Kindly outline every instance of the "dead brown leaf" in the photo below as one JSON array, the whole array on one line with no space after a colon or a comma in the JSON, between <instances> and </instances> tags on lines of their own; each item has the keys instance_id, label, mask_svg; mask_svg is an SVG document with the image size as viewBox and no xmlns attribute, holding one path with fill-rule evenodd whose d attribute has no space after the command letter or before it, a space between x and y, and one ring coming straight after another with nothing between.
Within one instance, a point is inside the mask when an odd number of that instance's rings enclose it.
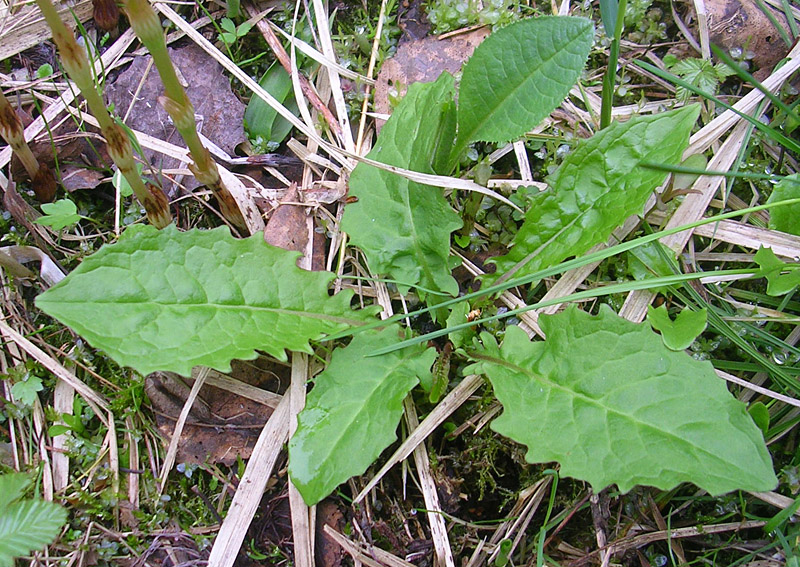
<instances>
[{"instance_id":1,"label":"dead brown leaf","mask_svg":"<svg viewBox=\"0 0 800 567\"><path fill-rule=\"evenodd\" d=\"M442 72L456 73L477 47L489 33L489 29L484 27L466 33L455 35L442 39L433 36L407 42L399 47L395 56L385 61L377 79L375 90L375 112L386 114L391 114L390 96L402 95L410 84L417 82L430 82L436 80ZM379 130L383 121L376 121Z\"/></svg>"},{"instance_id":2,"label":"dead brown leaf","mask_svg":"<svg viewBox=\"0 0 800 567\"><path fill-rule=\"evenodd\" d=\"M776 63L786 56L789 50L776 28L755 2L748 0L705 0L705 5L708 16L709 28L709 38L711 42L727 50L741 48L754 54L753 61L760 71L755 76L762 79L768 75ZM784 15L780 11L772 10L773 14L788 34L789 28Z\"/></svg>"},{"instance_id":3,"label":"dead brown leaf","mask_svg":"<svg viewBox=\"0 0 800 567\"><path fill-rule=\"evenodd\" d=\"M293 183L287 190L280 205L272 213L264 231L264 238L267 243L288 250L304 253L308 242L308 236L307 215L303 206L297 204L300 198L297 189L297 185Z\"/></svg>"},{"instance_id":4,"label":"dead brown leaf","mask_svg":"<svg viewBox=\"0 0 800 567\"><path fill-rule=\"evenodd\" d=\"M207 461L232 465L238 456L247 460L264 425L273 412L272 408L222 389L205 384L191 410L179 442L176 462L201 464ZM163 373L153 373L146 378L145 390L150 400L159 430L167 441L171 437L175 423L183 407L191 388L192 381L173 374ZM264 358L246 362L236 361L232 363L231 377L257 387L274 391L282 384L288 384L289 372L288 367Z\"/></svg>"}]
</instances>

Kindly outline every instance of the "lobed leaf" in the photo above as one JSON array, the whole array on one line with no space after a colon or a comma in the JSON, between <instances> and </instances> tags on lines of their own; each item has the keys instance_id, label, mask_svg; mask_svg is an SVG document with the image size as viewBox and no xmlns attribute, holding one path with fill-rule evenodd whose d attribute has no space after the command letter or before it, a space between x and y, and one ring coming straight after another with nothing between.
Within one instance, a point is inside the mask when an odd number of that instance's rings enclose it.
<instances>
[{"instance_id":1,"label":"lobed leaf","mask_svg":"<svg viewBox=\"0 0 800 567\"><path fill-rule=\"evenodd\" d=\"M445 199L442 189L420 184L361 162L351 174L349 182L350 194L358 200L346 207L342 221L342 229L349 234L353 243L364 251L374 272L389 276L410 286L416 285L454 295L458 292L458 284L450 274L450 234L461 226L461 220ZM367 157L380 162L425 173L435 173L434 164L441 153L439 146L447 136L442 132L452 126L454 114L453 101L454 92L453 77L445 72L435 83L413 84L382 130L374 147Z\"/></svg>"},{"instance_id":2,"label":"lobed leaf","mask_svg":"<svg viewBox=\"0 0 800 567\"><path fill-rule=\"evenodd\" d=\"M77 212L77 208L74 202L68 199L61 199L52 203L45 203L41 205L44 215L33 221L37 224L50 226L57 231L77 223L82 217Z\"/></svg>"},{"instance_id":3,"label":"lobed leaf","mask_svg":"<svg viewBox=\"0 0 800 567\"><path fill-rule=\"evenodd\" d=\"M465 66L459 89L458 134L453 157L458 157L467 144L474 141L502 142L517 138L540 123L562 102L578 79L587 60L594 36L594 27L591 20L574 17L549 16L532 19L522 20L496 31L481 43Z\"/></svg>"},{"instance_id":4,"label":"lobed leaf","mask_svg":"<svg viewBox=\"0 0 800 567\"><path fill-rule=\"evenodd\" d=\"M58 534L67 517L66 512L62 507L54 503L40 500L24 500L6 506L0 513L0 566L7 566L12 567L14 557L25 556L31 552L51 543Z\"/></svg>"},{"instance_id":5,"label":"lobed leaf","mask_svg":"<svg viewBox=\"0 0 800 567\"><path fill-rule=\"evenodd\" d=\"M663 342L671 350L679 351L687 349L705 329L707 325L707 308L694 311L688 308L678 313L674 322L670 317L666 307L662 305L657 308L648 305L647 320L654 329L660 331Z\"/></svg>"},{"instance_id":6,"label":"lobed leaf","mask_svg":"<svg viewBox=\"0 0 800 567\"><path fill-rule=\"evenodd\" d=\"M375 350L395 344L401 340L399 327L394 325L379 332L367 331L357 334L346 348L335 350L329 365L315 380L315 385L308 396L305 409L298 415L298 428L289 443L289 475L308 505L313 505L331 493L337 486L353 476L362 474L384 449L396 439L395 432L402 414L402 401L422 377L428 376L436 355L435 349L417 345L378 356L370 356Z\"/></svg>"},{"instance_id":7,"label":"lobed leaf","mask_svg":"<svg viewBox=\"0 0 800 567\"><path fill-rule=\"evenodd\" d=\"M37 297L36 306L70 327L122 365L131 366L143 374L158 370L171 371L188 376L194 365L202 365L228 372L231 359L254 359L257 348L286 361L285 349L311 353L308 342L371 319L373 311L351 311L349 293L328 295L328 285L335 275L325 272L307 272L295 266L298 254L266 244L260 234L244 239L234 239L225 226L209 231L192 230L184 233L171 225L161 230L149 226L127 231L117 244L107 245L88 258L62 282Z\"/></svg>"},{"instance_id":8,"label":"lobed leaf","mask_svg":"<svg viewBox=\"0 0 800 567\"><path fill-rule=\"evenodd\" d=\"M491 281L508 272L519 277L556 264L571 256L581 254L596 244L604 241L629 216L641 211L652 191L665 180L666 172L644 167L648 162L673 165L679 163L699 111L698 104L652 116L637 116L624 123L616 122L579 145L576 150L568 155L560 167L548 180L551 188L533 197L530 208L508 254L489 260L497 265L497 273L484 278Z\"/></svg>"},{"instance_id":9,"label":"lobed leaf","mask_svg":"<svg viewBox=\"0 0 800 567\"><path fill-rule=\"evenodd\" d=\"M787 264L777 257L771 248L766 248L762 246L754 256L754 259L760 268L757 275L767 278L767 294L773 296L778 296L786 294L790 292L800 285L800 266Z\"/></svg>"},{"instance_id":10,"label":"lobed leaf","mask_svg":"<svg viewBox=\"0 0 800 567\"><path fill-rule=\"evenodd\" d=\"M760 491L773 489L777 483L763 438L742 404L732 396L709 362L699 362L681 352L669 351L646 325L631 323L613 313L606 305L596 318L571 306L565 312L539 319L548 340L532 343L519 327L508 327L503 345L499 348L491 335L483 333L483 348L472 356L480 361L464 372L484 372L489 379L505 412L491 424L495 431L529 447L525 458L530 463L561 462L561 474L588 481L596 492L616 482L623 493L640 483L668 490L682 482L691 482L715 495L737 489Z\"/></svg>"}]
</instances>

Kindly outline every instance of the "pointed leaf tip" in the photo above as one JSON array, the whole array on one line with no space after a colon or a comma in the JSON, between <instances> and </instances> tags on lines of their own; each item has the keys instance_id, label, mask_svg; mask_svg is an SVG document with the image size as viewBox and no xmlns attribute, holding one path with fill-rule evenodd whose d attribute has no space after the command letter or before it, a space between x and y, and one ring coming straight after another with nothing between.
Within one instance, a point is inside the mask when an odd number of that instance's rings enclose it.
<instances>
[{"instance_id":1,"label":"pointed leaf tip","mask_svg":"<svg viewBox=\"0 0 800 567\"><path fill-rule=\"evenodd\" d=\"M370 356L375 350L400 342L399 326L393 325L381 331L365 331L356 335L348 346L334 351L330 364L315 380L315 385L308 397L305 409L299 414L297 431L289 442L289 474L308 505L317 503L352 476L362 474L384 449L396 439L396 430L402 414L402 401L421 378L429 374L436 355L435 349L417 345L378 356Z\"/></svg>"}]
</instances>

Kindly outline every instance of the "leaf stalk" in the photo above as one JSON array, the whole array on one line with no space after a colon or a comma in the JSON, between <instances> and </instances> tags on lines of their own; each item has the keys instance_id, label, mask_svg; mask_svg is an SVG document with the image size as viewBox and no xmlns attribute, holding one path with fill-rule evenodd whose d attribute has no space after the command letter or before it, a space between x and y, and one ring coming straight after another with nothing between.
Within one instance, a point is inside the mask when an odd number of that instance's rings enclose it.
<instances>
[{"instance_id":1,"label":"leaf stalk","mask_svg":"<svg viewBox=\"0 0 800 567\"><path fill-rule=\"evenodd\" d=\"M24 129L20 119L4 94L0 90L0 135L7 142L26 170L32 182L32 187L37 198L41 202L50 202L54 199L56 191L56 182L51 169L38 161L33 154L24 137Z\"/></svg>"}]
</instances>

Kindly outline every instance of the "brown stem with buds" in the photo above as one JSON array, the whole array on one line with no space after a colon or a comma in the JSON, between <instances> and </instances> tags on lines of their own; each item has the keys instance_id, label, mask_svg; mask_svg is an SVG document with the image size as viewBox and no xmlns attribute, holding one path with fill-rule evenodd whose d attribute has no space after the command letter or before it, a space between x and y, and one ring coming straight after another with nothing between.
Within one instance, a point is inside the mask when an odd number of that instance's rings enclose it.
<instances>
[{"instance_id":1,"label":"brown stem with buds","mask_svg":"<svg viewBox=\"0 0 800 567\"><path fill-rule=\"evenodd\" d=\"M56 182L52 172L49 167L39 163L33 154L25 139L23 126L18 116L4 94L0 90L0 135L10 146L13 152L20 161L27 172L32 182L32 187L37 199L41 202L50 202L54 199L56 191Z\"/></svg>"},{"instance_id":2,"label":"brown stem with buds","mask_svg":"<svg viewBox=\"0 0 800 567\"><path fill-rule=\"evenodd\" d=\"M107 142L110 156L133 190L138 199L144 207L150 222L159 229L167 226L172 220L166 197L162 193L160 197L154 197L153 191L145 186L135 166L130 139L122 127L113 120L97 89L86 55L75 39L74 35L61 20L51 0L35 0L53 33L53 39L58 48L63 66L86 100L90 110L100 125L101 131Z\"/></svg>"},{"instance_id":3,"label":"brown stem with buds","mask_svg":"<svg viewBox=\"0 0 800 567\"><path fill-rule=\"evenodd\" d=\"M237 228L246 232L247 225L235 200L220 178L216 163L212 158L210 153L203 145L197 133L193 106L178 79L169 57L163 31L158 17L147 0L123 0L123 6L134 32L150 53L157 68L165 89L165 95L159 98L160 103L168 113L187 146L193 162L189 167L199 183L208 187L216 198L222 215Z\"/></svg>"}]
</instances>

